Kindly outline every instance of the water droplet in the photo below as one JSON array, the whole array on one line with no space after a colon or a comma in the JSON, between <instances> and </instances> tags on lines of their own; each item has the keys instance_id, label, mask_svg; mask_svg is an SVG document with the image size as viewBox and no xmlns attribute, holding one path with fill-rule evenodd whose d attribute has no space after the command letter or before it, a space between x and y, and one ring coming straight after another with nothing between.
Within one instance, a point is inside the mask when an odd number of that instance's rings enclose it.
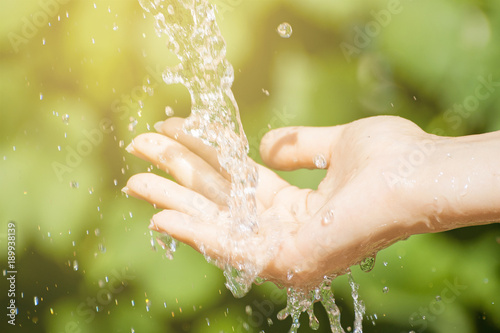
<instances>
[{"instance_id":1,"label":"water droplet","mask_svg":"<svg viewBox=\"0 0 500 333\"><path fill-rule=\"evenodd\" d=\"M113 182L116 187L118 184L118 183L117 179L114 179Z\"/></svg>"},{"instance_id":2,"label":"water droplet","mask_svg":"<svg viewBox=\"0 0 500 333\"><path fill-rule=\"evenodd\" d=\"M115 23L113 23L113 30L115 31L119 29L118 25Z\"/></svg>"},{"instance_id":3,"label":"water droplet","mask_svg":"<svg viewBox=\"0 0 500 333\"><path fill-rule=\"evenodd\" d=\"M50 312L52 316L54 313L54 312L53 308L50 308Z\"/></svg>"},{"instance_id":4,"label":"water droplet","mask_svg":"<svg viewBox=\"0 0 500 333\"><path fill-rule=\"evenodd\" d=\"M43 95L40 91L39 98L41 100L43 100Z\"/></svg>"},{"instance_id":5,"label":"water droplet","mask_svg":"<svg viewBox=\"0 0 500 333\"><path fill-rule=\"evenodd\" d=\"M262 91L266 96L270 96L270 95L269 91L263 88L262 87Z\"/></svg>"},{"instance_id":6,"label":"water droplet","mask_svg":"<svg viewBox=\"0 0 500 333\"><path fill-rule=\"evenodd\" d=\"M168 4L167 11L170 15L174 15L175 11L173 6L170 4L169 6Z\"/></svg>"},{"instance_id":7,"label":"water droplet","mask_svg":"<svg viewBox=\"0 0 500 333\"><path fill-rule=\"evenodd\" d=\"M76 181L70 181L70 187L73 188L77 189L79 186L78 182Z\"/></svg>"},{"instance_id":8,"label":"water droplet","mask_svg":"<svg viewBox=\"0 0 500 333\"><path fill-rule=\"evenodd\" d=\"M271 318L267 318L267 320L268 326L272 326L273 324L273 322Z\"/></svg>"},{"instance_id":9,"label":"water droplet","mask_svg":"<svg viewBox=\"0 0 500 333\"><path fill-rule=\"evenodd\" d=\"M435 298L437 302L440 302L442 299L440 295L437 295Z\"/></svg>"},{"instance_id":10,"label":"water droplet","mask_svg":"<svg viewBox=\"0 0 500 333\"><path fill-rule=\"evenodd\" d=\"M389 288L386 286L384 287L383 288L383 293L388 293L389 292Z\"/></svg>"},{"instance_id":11,"label":"water droplet","mask_svg":"<svg viewBox=\"0 0 500 333\"><path fill-rule=\"evenodd\" d=\"M323 155L319 154L318 154L314 156L313 161L315 166L319 169L324 169L327 167L327 163L326 159Z\"/></svg>"},{"instance_id":12,"label":"water droplet","mask_svg":"<svg viewBox=\"0 0 500 333\"><path fill-rule=\"evenodd\" d=\"M62 114L62 120L64 124L68 125L69 123L69 116L68 114L64 114L63 116Z\"/></svg>"},{"instance_id":13,"label":"water droplet","mask_svg":"<svg viewBox=\"0 0 500 333\"><path fill-rule=\"evenodd\" d=\"M292 28L290 24L286 22L283 22L277 27L277 31L280 36L280 37L285 38L290 38L290 37L292 34Z\"/></svg>"},{"instance_id":14,"label":"water droplet","mask_svg":"<svg viewBox=\"0 0 500 333\"><path fill-rule=\"evenodd\" d=\"M383 265L387 267L388 266L388 262L386 260L385 262L384 260Z\"/></svg>"},{"instance_id":15,"label":"water droplet","mask_svg":"<svg viewBox=\"0 0 500 333\"><path fill-rule=\"evenodd\" d=\"M174 114L174 111L173 110L170 106L166 106L165 109L165 114L170 117L171 116L175 115Z\"/></svg>"},{"instance_id":16,"label":"water droplet","mask_svg":"<svg viewBox=\"0 0 500 333\"><path fill-rule=\"evenodd\" d=\"M44 38L42 38L42 45L46 45L46 39Z\"/></svg>"},{"instance_id":17,"label":"water droplet","mask_svg":"<svg viewBox=\"0 0 500 333\"><path fill-rule=\"evenodd\" d=\"M252 314L252 307L249 305L248 304L245 308L245 313L249 316L253 315Z\"/></svg>"},{"instance_id":18,"label":"water droplet","mask_svg":"<svg viewBox=\"0 0 500 333\"><path fill-rule=\"evenodd\" d=\"M326 212L326 213L322 218L321 222L323 226L330 224L332 222L334 218L334 214L333 210L330 210Z\"/></svg>"},{"instance_id":19,"label":"water droplet","mask_svg":"<svg viewBox=\"0 0 500 333\"><path fill-rule=\"evenodd\" d=\"M374 268L375 264L375 257L368 257L364 259L363 259L360 264L360 267L363 272L369 272Z\"/></svg>"},{"instance_id":20,"label":"water droplet","mask_svg":"<svg viewBox=\"0 0 500 333\"><path fill-rule=\"evenodd\" d=\"M79 261L75 260L73 262L73 269L74 271L78 271L79 267L78 262Z\"/></svg>"},{"instance_id":21,"label":"water droplet","mask_svg":"<svg viewBox=\"0 0 500 333\"><path fill-rule=\"evenodd\" d=\"M133 300L131 300L131 304L133 308L135 305L135 301Z\"/></svg>"},{"instance_id":22,"label":"water droplet","mask_svg":"<svg viewBox=\"0 0 500 333\"><path fill-rule=\"evenodd\" d=\"M97 227L94 231L95 236L99 237L100 235L100 229L98 228Z\"/></svg>"},{"instance_id":23,"label":"water droplet","mask_svg":"<svg viewBox=\"0 0 500 333\"><path fill-rule=\"evenodd\" d=\"M134 131L136 126L138 123L138 122L134 117L130 117L130 122L128 126L128 130L131 132L133 132Z\"/></svg>"},{"instance_id":24,"label":"water droplet","mask_svg":"<svg viewBox=\"0 0 500 333\"><path fill-rule=\"evenodd\" d=\"M34 304L36 307L39 303L39 298L36 296L34 296Z\"/></svg>"}]
</instances>

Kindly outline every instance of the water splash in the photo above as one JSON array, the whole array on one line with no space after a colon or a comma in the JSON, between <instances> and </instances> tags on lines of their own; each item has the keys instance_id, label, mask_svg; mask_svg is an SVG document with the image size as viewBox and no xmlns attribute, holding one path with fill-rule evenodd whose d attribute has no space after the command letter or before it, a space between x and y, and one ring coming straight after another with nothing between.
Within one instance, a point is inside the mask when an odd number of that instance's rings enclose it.
<instances>
[{"instance_id":1,"label":"water splash","mask_svg":"<svg viewBox=\"0 0 500 333\"><path fill-rule=\"evenodd\" d=\"M318 169L325 169L327 166L327 161L325 157L323 155L319 154L317 155L315 155L313 159L313 162Z\"/></svg>"},{"instance_id":2,"label":"water splash","mask_svg":"<svg viewBox=\"0 0 500 333\"><path fill-rule=\"evenodd\" d=\"M224 275L227 281L226 285L237 298L246 294L264 267L264 261L257 264L255 258L251 258L255 253L254 249L259 246L259 239L255 236L259 228L256 211L255 189L258 181L257 169L249 162L248 156L249 146L239 116L239 109L231 90L234 77L233 67L226 58L226 46L215 19L215 8L205 0L138 0L143 9L154 16L157 36L166 36L169 50L175 53L180 62L175 66L166 68L162 74L164 82L168 84L182 83L188 90L191 97L191 113L185 123L184 131L198 138L206 144L215 148L221 165L231 177L232 183L231 195L228 203L230 216L221 220L228 228L230 237L220 237L219 242L234 257L220 258L215 264L224 268ZM295 333L300 326L299 318L302 312L307 312L312 329L318 329L319 323L313 312L314 303L321 302L327 311L332 331L336 333L344 333L340 321L340 310L336 304L331 287L331 278L326 278L318 287L306 290L296 290L289 288L286 308L277 315L279 320L291 315L293 323L290 332ZM355 307L355 332L362 332L361 324L364 313L364 306L358 297L358 287L350 275L349 280ZM287 23L282 23L277 30L281 37L290 38L292 31L291 26ZM318 168L325 168L327 163L322 156L314 161ZM250 259L243 263L236 261L236 256ZM201 252L205 252L204 244L198 244ZM213 260L206 255L208 262Z\"/></svg>"},{"instance_id":3,"label":"water splash","mask_svg":"<svg viewBox=\"0 0 500 333\"><path fill-rule=\"evenodd\" d=\"M331 330L334 333L345 333L340 320L341 315L340 310L336 303L331 283L334 277L325 277L319 286L315 288L306 291L292 288L287 288L287 304L286 308L280 311L277 316L278 320L282 320L289 316L292 318L292 324L289 333L297 333L300 326L299 318L302 312L307 312L309 319L309 326L316 331L319 327L319 322L314 313L314 303L321 302L327 313ZM358 333L362 333L362 320L365 313L365 307L362 301L360 300L358 291L359 287L355 282L350 272L348 274L349 284L352 290L351 294L354 302L355 317L354 328L354 332Z\"/></svg>"},{"instance_id":4,"label":"water splash","mask_svg":"<svg viewBox=\"0 0 500 333\"><path fill-rule=\"evenodd\" d=\"M326 226L327 225L331 223L334 219L334 211L332 210L328 210L323 216L321 220L322 225Z\"/></svg>"},{"instance_id":5,"label":"water splash","mask_svg":"<svg viewBox=\"0 0 500 333\"><path fill-rule=\"evenodd\" d=\"M375 257L367 257L360 262L360 269L365 272L369 272L374 268L375 264Z\"/></svg>"},{"instance_id":6,"label":"water splash","mask_svg":"<svg viewBox=\"0 0 500 333\"><path fill-rule=\"evenodd\" d=\"M285 22L283 22L276 29L281 38L290 38L292 34L293 31L291 26L289 23Z\"/></svg>"},{"instance_id":7,"label":"water splash","mask_svg":"<svg viewBox=\"0 0 500 333\"><path fill-rule=\"evenodd\" d=\"M228 203L230 218L226 220L232 237L227 237L222 245L232 250L227 253L243 253L247 255L252 247L248 243L252 241L248 234L258 230L256 211L255 189L258 177L256 168L248 162L249 146L239 116L239 109L231 90L234 77L233 67L226 58L226 46L215 19L215 8L206 0L139 0L141 6L155 17L155 26L158 36L166 35L169 50L175 53L180 62L175 66L166 68L162 74L163 80L168 84L182 83L188 90L191 97L191 114L185 122L185 131L200 139L206 144L213 146L217 151L220 164L230 174L232 181L231 197ZM238 266L233 258L223 258L222 266L226 267L225 272L228 287L239 298L247 292L261 268L244 266L244 270L236 273L231 266Z\"/></svg>"}]
</instances>

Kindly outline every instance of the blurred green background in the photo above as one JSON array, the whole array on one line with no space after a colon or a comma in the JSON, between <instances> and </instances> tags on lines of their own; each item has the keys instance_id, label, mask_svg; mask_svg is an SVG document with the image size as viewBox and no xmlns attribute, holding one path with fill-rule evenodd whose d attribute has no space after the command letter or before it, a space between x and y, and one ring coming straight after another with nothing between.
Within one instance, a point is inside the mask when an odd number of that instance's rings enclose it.
<instances>
[{"instance_id":1,"label":"blurred green background","mask_svg":"<svg viewBox=\"0 0 500 333\"><path fill-rule=\"evenodd\" d=\"M165 106L171 106L177 116L188 116L190 99L185 87L164 85L158 72L177 61L168 51L164 40L155 35L153 17L144 14L136 0L2 0L0 4L0 85L1 107L0 136L0 210L2 255L0 261L4 273L1 280L2 332L288 332L291 320L278 321L275 314L285 306L285 294L269 283L254 287L246 297L236 300L224 286L223 274L186 245L179 248L173 261L169 261L146 227L155 210L147 204L120 194L129 176L152 169L150 165L126 153L124 149L135 135L151 130L154 123L165 118ZM323 126L339 124L374 115L391 114L408 118L430 132L452 136L500 130L500 2L496 0L217 0L219 24L227 43L228 57L235 69L234 91L251 148L250 155L258 161L258 142L269 128L297 125ZM379 253L374 271L365 274L354 266L353 274L367 309L364 324L364 332L500 332L500 229L498 224L431 235L414 236ZM15 328L7 324L6 238L8 221L17 222L16 281L17 316ZM346 331L353 321L352 299L346 277L339 277L333 284ZM325 173L318 171L280 173L293 184L315 188ZM275 29L281 22L289 22L294 30L290 39L280 38ZM320 332L330 332L324 310L318 305L316 309L321 322ZM492 81L486 97L479 98L476 92L484 80ZM300 332L310 332L305 314Z\"/></svg>"}]
</instances>

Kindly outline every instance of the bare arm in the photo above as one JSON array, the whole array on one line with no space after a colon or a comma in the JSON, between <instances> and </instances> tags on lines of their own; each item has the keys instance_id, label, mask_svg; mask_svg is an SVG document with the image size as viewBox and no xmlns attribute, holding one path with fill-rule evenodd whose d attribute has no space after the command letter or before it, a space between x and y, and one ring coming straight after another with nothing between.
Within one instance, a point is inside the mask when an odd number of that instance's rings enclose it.
<instances>
[{"instance_id":1,"label":"bare arm","mask_svg":"<svg viewBox=\"0 0 500 333\"><path fill-rule=\"evenodd\" d=\"M429 215L429 232L436 232L463 227L491 223L500 221L500 131L496 132L455 138L441 138L436 145L436 150L429 158L429 167L421 170L418 174L419 184L418 191Z\"/></svg>"}]
</instances>

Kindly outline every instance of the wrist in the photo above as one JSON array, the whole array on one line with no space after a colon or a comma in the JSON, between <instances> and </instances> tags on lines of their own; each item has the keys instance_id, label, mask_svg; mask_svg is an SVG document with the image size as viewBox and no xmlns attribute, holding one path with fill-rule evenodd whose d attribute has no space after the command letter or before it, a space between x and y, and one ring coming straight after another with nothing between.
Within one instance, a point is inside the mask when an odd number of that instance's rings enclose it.
<instances>
[{"instance_id":1,"label":"wrist","mask_svg":"<svg viewBox=\"0 0 500 333\"><path fill-rule=\"evenodd\" d=\"M483 224L500 221L500 132L454 138L448 137L435 137L435 149L419 170L416 181L417 187L415 192L418 196L421 213L417 215L420 224L424 227L422 232L437 232L467 226Z\"/></svg>"}]
</instances>

